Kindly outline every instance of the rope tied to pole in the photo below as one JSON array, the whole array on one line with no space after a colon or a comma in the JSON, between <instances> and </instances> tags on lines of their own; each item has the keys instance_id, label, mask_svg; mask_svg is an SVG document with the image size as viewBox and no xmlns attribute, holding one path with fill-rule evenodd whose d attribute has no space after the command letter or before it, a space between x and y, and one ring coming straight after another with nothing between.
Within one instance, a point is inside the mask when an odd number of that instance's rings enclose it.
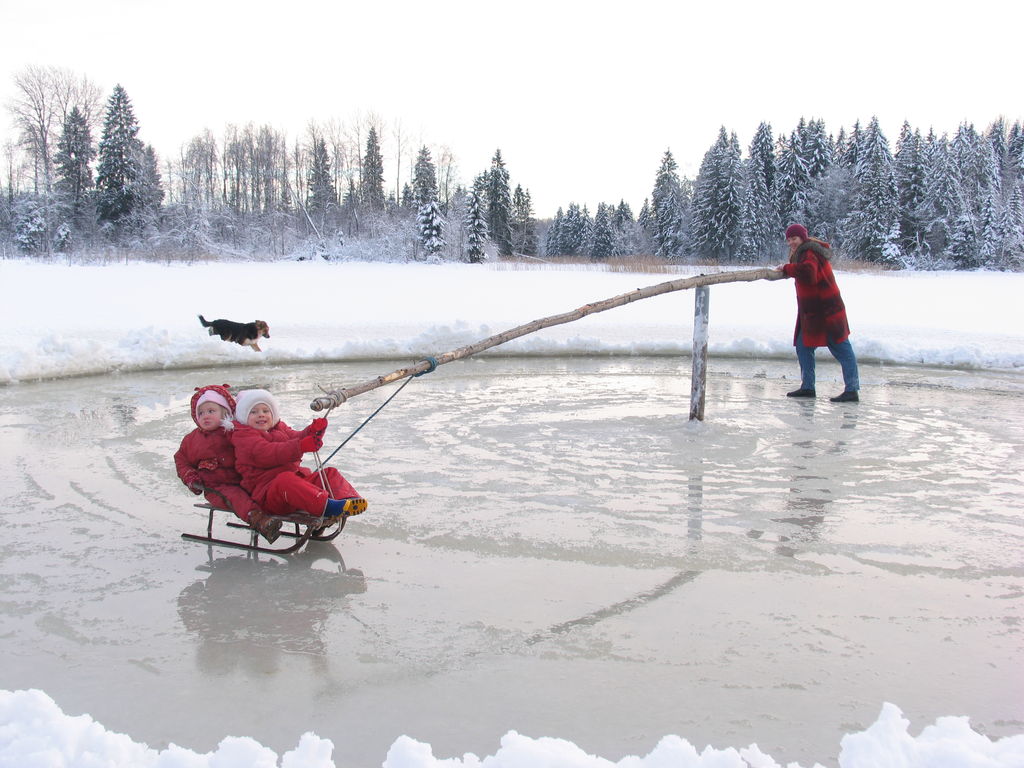
<instances>
[{"instance_id":1,"label":"rope tied to pole","mask_svg":"<svg viewBox=\"0 0 1024 768\"><path fill-rule=\"evenodd\" d=\"M429 367L406 378L399 388L393 393L368 417L324 460L320 461L319 452L315 455L317 466L317 471L321 473L321 479L323 468L348 442L376 416L415 378L434 371L437 367L437 360L431 356L422 361L428 363ZM327 409L328 416L335 406L331 404ZM335 393L325 393L332 397ZM342 403L346 399L343 394Z\"/></svg>"}]
</instances>

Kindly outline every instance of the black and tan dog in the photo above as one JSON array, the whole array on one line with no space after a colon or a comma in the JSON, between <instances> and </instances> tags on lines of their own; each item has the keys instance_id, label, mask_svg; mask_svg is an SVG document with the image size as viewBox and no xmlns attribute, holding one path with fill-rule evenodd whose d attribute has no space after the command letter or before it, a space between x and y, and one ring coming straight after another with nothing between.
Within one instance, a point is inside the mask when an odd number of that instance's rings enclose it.
<instances>
[{"instance_id":1,"label":"black and tan dog","mask_svg":"<svg viewBox=\"0 0 1024 768\"><path fill-rule=\"evenodd\" d=\"M210 336L217 335L223 340L234 342L240 345L250 346L256 351L262 351L258 345L259 337L270 338L268 323L261 320L246 323L242 323L224 319L218 319L208 322L200 313L198 317L203 327L208 328Z\"/></svg>"}]
</instances>

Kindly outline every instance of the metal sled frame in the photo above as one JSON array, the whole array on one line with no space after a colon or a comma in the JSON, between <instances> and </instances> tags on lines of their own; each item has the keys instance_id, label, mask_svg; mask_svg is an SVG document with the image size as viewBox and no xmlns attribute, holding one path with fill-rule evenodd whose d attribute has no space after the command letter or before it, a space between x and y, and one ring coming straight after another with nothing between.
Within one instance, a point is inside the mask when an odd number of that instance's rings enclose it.
<instances>
[{"instance_id":1,"label":"metal sled frame","mask_svg":"<svg viewBox=\"0 0 1024 768\"><path fill-rule=\"evenodd\" d=\"M232 511L206 503L196 503L194 507L209 510L206 536L182 532L181 537L187 540L241 549L251 552L274 554L287 554L299 551L309 540L320 541L330 541L339 535L344 527L348 516L343 514L336 517L328 518L317 517L298 512L282 516L274 516L283 522L279 537L293 540L285 547L261 546L259 542L259 533L255 528L238 520ZM227 522L228 527L244 529L250 532L250 543L233 541L214 537L212 531L215 512L225 512L233 518ZM290 525L294 530L287 530Z\"/></svg>"}]
</instances>

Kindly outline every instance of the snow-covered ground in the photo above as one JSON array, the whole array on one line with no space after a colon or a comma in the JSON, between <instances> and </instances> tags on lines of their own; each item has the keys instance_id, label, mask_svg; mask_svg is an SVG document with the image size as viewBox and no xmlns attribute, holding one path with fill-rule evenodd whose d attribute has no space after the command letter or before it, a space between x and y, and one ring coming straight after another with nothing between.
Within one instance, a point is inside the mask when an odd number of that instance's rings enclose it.
<instances>
[{"instance_id":1,"label":"snow-covered ground","mask_svg":"<svg viewBox=\"0 0 1024 768\"><path fill-rule=\"evenodd\" d=\"M676 274L615 273L587 268L502 269L494 266L291 262L161 266L141 263L101 266L42 265L26 261L2 261L0 271L5 298L0 307L0 383L109 372L220 365L415 358L447 351L538 318L563 313L581 305L681 276ZM1020 298L1024 293L1024 275L1000 273L859 273L839 274L859 358L865 361L1018 370L1024 367L1024 324L1020 320ZM674 355L690 351L694 303L686 292L659 296L518 339L493 351L505 355ZM785 280L720 286L711 292L710 352L717 355L791 358L795 303L792 284ZM266 320L272 329L262 355L207 336L195 315L209 319Z\"/></svg>"},{"instance_id":2,"label":"snow-covered ground","mask_svg":"<svg viewBox=\"0 0 1024 768\"><path fill-rule=\"evenodd\" d=\"M376 504L343 545L347 556L376 554L373 583L345 581L354 629L340 633L337 596L309 621L326 643L360 637L365 660L345 666L335 689L366 675L358 701L407 715L407 706L386 698L402 668L450 666L443 679L500 701L520 677L536 682L563 657L585 666L609 655L625 670L693 670L694 695L733 695L738 731L784 717L770 708L850 686L849 675L893 675L869 688L912 690L929 676L903 678L898 641L915 650L914 635L935 636L919 665L974 658L970 670L1003 669L1013 652L1021 563L1010 562L1021 534L1012 479L1020 469L1019 447L998 438L1018 435L1024 340L1017 302L1024 276L993 273L839 273L857 351L864 364L865 402L833 411L785 401L778 370L797 376L790 343L795 303L788 280L711 288L711 369L721 373L703 429L669 434L663 416L684 390L674 360L689 351L694 302L687 292L658 297L523 338L491 355L621 357L621 365L585 364L559 379L534 362L500 376L476 369L422 380L421 397L376 428L388 445L359 444L344 465ZM197 689L215 697L234 666L210 655L198 667L213 687L204 688L180 646L198 634L212 653L232 633L217 622L216 585L237 604L252 605L230 567L238 558L213 561L209 580L189 584L196 550L165 554L179 520L140 517L140 501L167 495L157 513L191 503L167 466L168 447L184 427L191 368L207 380L271 382L297 422L310 395L307 369L384 372L523 323L676 277L577 269L307 263L71 266L2 261L0 380L10 384L1 406L5 522L32 525L0 560L7 607L0 643L19 660L0 680L32 680L24 662L38 663L38 680L69 680L61 694L85 705L65 706L31 684L0 691L0 767L89 766L179 768L329 768L336 748L318 726L278 753L227 725L215 751L150 747L82 711L120 713L140 680L173 699L177 674L184 697L165 704L181 710ZM400 735L378 761L388 768L453 768L777 766L770 747L690 744L691 734L670 735L617 763L585 752L569 738L528 737L510 730L488 753L435 759L430 744ZM830 755L841 766L1024 767L1024 734L1003 719L999 739L972 730L967 710L915 725L883 698L874 725L850 728ZM783 610L749 604L747 620L705 603L721 586L654 601L658 615L628 618L666 575L680 568L711 583L731 578L751 598L790 601ZM269 321L272 333L261 354L206 336L194 315ZM564 615L593 599L586 584L595 579L625 618L603 633L568 632ZM745 640L773 646L782 682L715 681L716 669L762 674ZM144 392L118 392L118 376L35 385L39 379L182 368L172 379L142 381ZM260 626L299 659L332 656L300 630ZM438 556L457 552L455 569L480 575L480 590L446 594ZM600 492L631 484L648 492L640 507L586 508ZM849 664L797 676L802 655L827 651ZM507 513L510 482L527 486L533 476L542 499ZM958 666L920 696L932 702L943 686L985 687ZM997 386L976 430L970 421L985 393L955 403L955 390L978 387ZM514 663L480 667L472 688L461 659L501 658L511 647ZM804 597L837 589L852 608L803 606ZM578 412L540 402L564 399L560 386L575 381ZM255 665L255 697L275 689L277 676ZM494 549L516 580L489 585ZM563 464L547 478L530 467L531 452ZM891 614L907 598L936 597L910 617ZM303 618L302 583L277 582L300 601L282 616ZM524 586L542 601L500 605ZM839 386L834 364L821 365L822 388ZM145 698L137 706L149 724L162 710ZM444 432L441 455L415 449ZM304 382L289 389L291 362L302 363ZM680 612L707 638L671 623ZM742 699L767 693L769 698L747 713ZM511 518L520 526L512 542L502 536ZM412 455L432 458L429 470L409 461ZM543 568L535 580L512 565ZM588 616L616 616L597 602ZM459 470L470 463L480 474L470 481ZM416 695L430 696L429 672ZM621 424L613 450L607 430ZM285 679L281 705L293 705ZM938 390L913 388L941 378ZM891 638L881 627L906 624ZM556 698L560 679L543 689Z\"/></svg>"}]
</instances>

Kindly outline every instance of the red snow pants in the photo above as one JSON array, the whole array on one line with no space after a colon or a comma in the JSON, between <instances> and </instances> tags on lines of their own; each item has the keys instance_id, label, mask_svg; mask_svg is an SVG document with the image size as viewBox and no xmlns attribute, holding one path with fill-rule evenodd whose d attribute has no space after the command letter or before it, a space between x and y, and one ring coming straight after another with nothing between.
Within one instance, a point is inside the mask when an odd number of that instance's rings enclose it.
<instances>
[{"instance_id":1,"label":"red snow pants","mask_svg":"<svg viewBox=\"0 0 1024 768\"><path fill-rule=\"evenodd\" d=\"M224 484L216 484L208 487L204 495L205 499L212 505L219 508L224 508L226 503L227 507L232 511L243 521L248 523L251 511L257 506L250 496L240 485Z\"/></svg>"},{"instance_id":2,"label":"red snow pants","mask_svg":"<svg viewBox=\"0 0 1024 768\"><path fill-rule=\"evenodd\" d=\"M303 511L312 516L322 516L329 496L323 489L321 475L301 466L295 473L288 472L278 475L270 482L261 505L264 511L274 515L284 515L297 511ZM352 498L360 496L347 480L335 468L327 468L322 472L331 490L331 497L338 499Z\"/></svg>"}]
</instances>

